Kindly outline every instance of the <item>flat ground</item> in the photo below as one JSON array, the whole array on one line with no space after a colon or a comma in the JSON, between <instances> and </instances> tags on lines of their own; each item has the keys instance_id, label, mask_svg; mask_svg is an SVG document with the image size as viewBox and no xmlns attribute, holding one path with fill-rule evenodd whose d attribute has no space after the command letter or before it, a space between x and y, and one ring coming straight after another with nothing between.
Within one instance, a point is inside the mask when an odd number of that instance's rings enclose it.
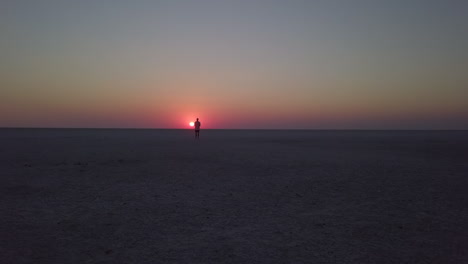
<instances>
[{"instance_id":1,"label":"flat ground","mask_svg":"<svg viewBox=\"0 0 468 264\"><path fill-rule=\"evenodd\" d=\"M116 130L0 129L0 263L273 263L468 263L468 131L244 131L222 130L202 131L200 140L193 140L191 130Z\"/></svg>"}]
</instances>

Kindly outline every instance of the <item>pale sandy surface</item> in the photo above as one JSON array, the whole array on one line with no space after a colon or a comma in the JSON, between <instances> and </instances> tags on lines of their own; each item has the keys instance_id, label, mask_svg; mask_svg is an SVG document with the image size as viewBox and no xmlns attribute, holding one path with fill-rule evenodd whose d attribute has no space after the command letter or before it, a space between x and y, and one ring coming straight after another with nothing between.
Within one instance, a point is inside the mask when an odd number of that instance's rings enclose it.
<instances>
[{"instance_id":1,"label":"pale sandy surface","mask_svg":"<svg viewBox=\"0 0 468 264\"><path fill-rule=\"evenodd\" d=\"M407 131L394 132L350 131L202 131L200 141L193 140L192 131L174 130L26 130L0 129L0 263L383 263L468 263L468 131L441 132Z\"/></svg>"}]
</instances>

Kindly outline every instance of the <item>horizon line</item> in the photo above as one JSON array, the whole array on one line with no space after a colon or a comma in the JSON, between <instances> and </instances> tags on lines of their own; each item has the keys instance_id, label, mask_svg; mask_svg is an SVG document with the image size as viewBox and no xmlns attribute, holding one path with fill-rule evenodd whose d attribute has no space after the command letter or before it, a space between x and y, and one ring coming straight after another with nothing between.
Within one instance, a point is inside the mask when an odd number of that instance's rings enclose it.
<instances>
[{"instance_id":1,"label":"horizon line","mask_svg":"<svg viewBox=\"0 0 468 264\"><path fill-rule=\"evenodd\" d=\"M336 131L340 130L359 131L468 131L468 129L447 128L439 129L441 128L433 129L429 128L423 129L399 128L205 128L204 130L298 130L305 131L303 130L312 131ZM193 128L155 128L133 127L0 127L0 129L81 129L108 130L112 129L119 130L193 130Z\"/></svg>"}]
</instances>

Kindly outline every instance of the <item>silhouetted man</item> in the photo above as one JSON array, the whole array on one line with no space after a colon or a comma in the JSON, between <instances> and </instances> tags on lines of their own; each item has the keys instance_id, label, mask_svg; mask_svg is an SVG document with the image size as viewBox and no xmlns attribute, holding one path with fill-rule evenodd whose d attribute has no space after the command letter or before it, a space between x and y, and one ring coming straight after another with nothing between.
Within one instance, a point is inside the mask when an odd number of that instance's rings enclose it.
<instances>
[{"instance_id":1,"label":"silhouetted man","mask_svg":"<svg viewBox=\"0 0 468 264\"><path fill-rule=\"evenodd\" d=\"M199 122L199 118L197 118L195 124L194 122L195 132L195 138L199 138L199 134L201 123Z\"/></svg>"}]
</instances>

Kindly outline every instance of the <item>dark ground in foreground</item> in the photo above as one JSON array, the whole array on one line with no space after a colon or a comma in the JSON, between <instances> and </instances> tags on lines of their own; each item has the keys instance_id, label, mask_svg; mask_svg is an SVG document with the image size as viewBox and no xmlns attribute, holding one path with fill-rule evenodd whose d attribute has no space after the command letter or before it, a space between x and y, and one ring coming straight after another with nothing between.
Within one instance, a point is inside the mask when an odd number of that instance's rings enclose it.
<instances>
[{"instance_id":1,"label":"dark ground in foreground","mask_svg":"<svg viewBox=\"0 0 468 264\"><path fill-rule=\"evenodd\" d=\"M220 130L202 131L200 141L193 140L191 130L124 130L0 129L0 263L359 263L468 263L468 131L246 131Z\"/></svg>"}]
</instances>

